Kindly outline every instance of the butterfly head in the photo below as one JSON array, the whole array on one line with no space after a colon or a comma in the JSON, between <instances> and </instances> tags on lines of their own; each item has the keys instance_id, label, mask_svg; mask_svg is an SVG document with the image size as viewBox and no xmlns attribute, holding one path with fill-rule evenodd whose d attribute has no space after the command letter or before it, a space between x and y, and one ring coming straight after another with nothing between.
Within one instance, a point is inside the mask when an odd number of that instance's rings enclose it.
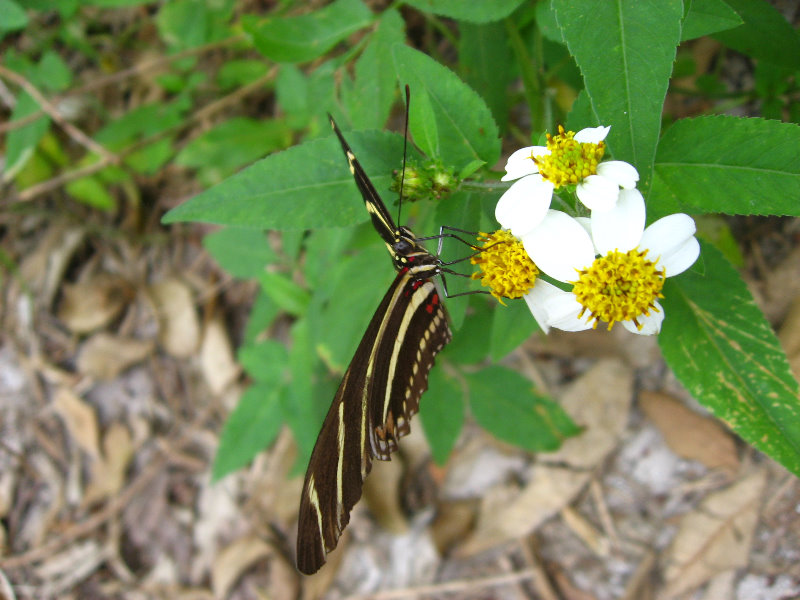
<instances>
[{"instance_id":1,"label":"butterfly head","mask_svg":"<svg viewBox=\"0 0 800 600\"><path fill-rule=\"evenodd\" d=\"M419 243L411 230L400 225L395 232L394 241L389 248L397 271L407 270L421 278L431 277L440 272L441 261L438 257L431 253Z\"/></svg>"}]
</instances>

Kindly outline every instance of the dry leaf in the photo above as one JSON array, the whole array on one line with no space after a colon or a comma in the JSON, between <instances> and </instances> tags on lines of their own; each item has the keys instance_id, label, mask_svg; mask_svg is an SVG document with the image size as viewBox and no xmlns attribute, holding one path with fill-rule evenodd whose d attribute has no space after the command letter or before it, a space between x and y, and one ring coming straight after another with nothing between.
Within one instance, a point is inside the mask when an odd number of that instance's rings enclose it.
<instances>
[{"instance_id":1,"label":"dry leaf","mask_svg":"<svg viewBox=\"0 0 800 600\"><path fill-rule=\"evenodd\" d=\"M216 395L220 394L239 376L240 368L235 359L233 349L222 319L219 313L207 322L203 336L200 352L200 359L204 376L212 392Z\"/></svg>"},{"instance_id":2,"label":"dry leaf","mask_svg":"<svg viewBox=\"0 0 800 600\"><path fill-rule=\"evenodd\" d=\"M394 533L401 533L408 530L408 521L400 503L399 483L402 479L404 467L402 461L396 457L390 461L375 461L369 477L364 482L363 493L365 501L383 528Z\"/></svg>"},{"instance_id":3,"label":"dry leaf","mask_svg":"<svg viewBox=\"0 0 800 600\"><path fill-rule=\"evenodd\" d=\"M513 497L509 497L508 492L490 493L485 496L474 535L459 549L459 554L470 554L482 551L505 541L529 534L541 524L572 501L589 480L592 468L604 460L607 454L615 448L627 424L633 390L633 373L620 360L610 359L598 363L570 386L560 402L576 423L586 428L582 434L567 440L558 451L540 455L540 462L531 469L528 485Z\"/></svg>"},{"instance_id":4,"label":"dry leaf","mask_svg":"<svg viewBox=\"0 0 800 600\"><path fill-rule=\"evenodd\" d=\"M99 443L99 429L95 409L76 395L69 388L61 387L56 391L53 403L55 409L61 416L70 435L85 452L95 459L100 458Z\"/></svg>"},{"instance_id":5,"label":"dry leaf","mask_svg":"<svg viewBox=\"0 0 800 600\"><path fill-rule=\"evenodd\" d=\"M84 282L80 282L73 284L64 284L62 291L62 298L58 312L58 317L73 333L80 334L88 333L105 326L117 317L132 297L131 286L121 277L105 273L101 273Z\"/></svg>"},{"instance_id":6,"label":"dry leaf","mask_svg":"<svg viewBox=\"0 0 800 600\"><path fill-rule=\"evenodd\" d=\"M216 598L226 598L231 588L236 582L254 563L267 557L272 553L271 547L253 535L238 539L219 552L212 567L211 574L212 588Z\"/></svg>"},{"instance_id":7,"label":"dry leaf","mask_svg":"<svg viewBox=\"0 0 800 600\"><path fill-rule=\"evenodd\" d=\"M99 332L88 339L82 344L77 361L78 372L100 380L109 380L113 379L130 366L139 362L152 353L154 346L152 341L119 336L104 332Z\"/></svg>"},{"instance_id":8,"label":"dry leaf","mask_svg":"<svg viewBox=\"0 0 800 600\"><path fill-rule=\"evenodd\" d=\"M800 295L793 302L778 334L779 339L787 355L793 374L800 381Z\"/></svg>"},{"instance_id":9,"label":"dry leaf","mask_svg":"<svg viewBox=\"0 0 800 600\"><path fill-rule=\"evenodd\" d=\"M86 230L55 225L49 228L35 250L24 258L20 267L20 272L23 280L38 304L44 309L49 309L62 280L65 271L75 252L83 242L86 234Z\"/></svg>"},{"instance_id":10,"label":"dry leaf","mask_svg":"<svg viewBox=\"0 0 800 600\"><path fill-rule=\"evenodd\" d=\"M150 287L150 296L158 317L160 328L159 336L161 344L167 352L176 357L183 358L193 355L198 346L200 335L200 327L193 300L191 291L188 285L176 278L165 280Z\"/></svg>"},{"instance_id":11,"label":"dry leaf","mask_svg":"<svg viewBox=\"0 0 800 600\"><path fill-rule=\"evenodd\" d=\"M716 575L725 571L746 566L759 511L759 507L766 482L766 471L760 470L726 488L707 497L698 508L682 518L679 529L666 554L663 571L666 584L665 597L673 597L698 587Z\"/></svg>"},{"instance_id":12,"label":"dry leaf","mask_svg":"<svg viewBox=\"0 0 800 600\"><path fill-rule=\"evenodd\" d=\"M125 481L125 476L135 449L130 433L126 427L119 423L113 423L109 427L103 439L103 445L104 453L100 460L94 462L92 466L92 475L87 487L84 503L88 505L104 498L113 496L122 489Z\"/></svg>"},{"instance_id":13,"label":"dry leaf","mask_svg":"<svg viewBox=\"0 0 800 600\"><path fill-rule=\"evenodd\" d=\"M698 414L670 396L660 393L644 391L640 395L639 401L643 411L659 430L672 451L683 458L700 461L711 469L723 468L732 475L737 472L740 464L733 439L716 420Z\"/></svg>"}]
</instances>

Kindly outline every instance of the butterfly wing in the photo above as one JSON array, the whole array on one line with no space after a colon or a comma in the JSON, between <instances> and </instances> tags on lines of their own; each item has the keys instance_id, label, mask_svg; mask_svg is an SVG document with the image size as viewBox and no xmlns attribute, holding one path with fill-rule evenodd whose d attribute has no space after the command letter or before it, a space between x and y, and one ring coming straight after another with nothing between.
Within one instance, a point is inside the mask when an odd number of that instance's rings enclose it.
<instances>
[{"instance_id":1,"label":"butterfly wing","mask_svg":"<svg viewBox=\"0 0 800 600\"><path fill-rule=\"evenodd\" d=\"M372 459L389 460L399 438L410 432L409 420L418 410L420 397L427 388L427 379L436 354L451 338L446 311L431 279L415 279L407 270L399 273L374 315L345 374L322 426L307 469L300 505L297 547L297 564L300 571L307 574L315 573L324 563L327 553L334 549L344 528L348 524L351 510L361 495L364 480L371 468Z\"/></svg>"},{"instance_id":2,"label":"butterfly wing","mask_svg":"<svg viewBox=\"0 0 800 600\"><path fill-rule=\"evenodd\" d=\"M339 140L348 162L348 166L363 197L367 211L370 215L375 228L387 244L393 244L396 240L397 227L377 191L355 156L332 117L328 114L332 128Z\"/></svg>"}]
</instances>

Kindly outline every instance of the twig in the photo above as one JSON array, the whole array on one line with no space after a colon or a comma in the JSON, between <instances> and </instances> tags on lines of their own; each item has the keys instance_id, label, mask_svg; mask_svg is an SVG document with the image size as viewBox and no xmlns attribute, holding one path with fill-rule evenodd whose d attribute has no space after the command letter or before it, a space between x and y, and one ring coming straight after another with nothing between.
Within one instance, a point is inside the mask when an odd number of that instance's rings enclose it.
<instances>
[{"instance_id":1,"label":"twig","mask_svg":"<svg viewBox=\"0 0 800 600\"><path fill-rule=\"evenodd\" d=\"M90 138L80 130L65 119L55 106L51 104L35 86L23 76L5 67L0 64L0 75L23 88L55 122L57 122L70 137L89 150L98 154L110 164L118 164L119 158L100 144Z\"/></svg>"},{"instance_id":2,"label":"twig","mask_svg":"<svg viewBox=\"0 0 800 600\"><path fill-rule=\"evenodd\" d=\"M55 98L54 103L65 98L76 96L123 81L128 78L150 71L168 63L208 51L219 47L223 47L246 39L242 33L219 41L191 48L171 55L167 55L139 64L104 77L96 78L83 86L69 91ZM0 123L0 134L22 127L39 118L44 113L42 109L23 118L5 123Z\"/></svg>"},{"instance_id":3,"label":"twig","mask_svg":"<svg viewBox=\"0 0 800 600\"><path fill-rule=\"evenodd\" d=\"M23 190L14 196L11 200L18 201L28 201L39 195L45 194L69 182L82 177L90 175L103 169L112 163L106 159L102 159L93 164L66 172L43 182L29 187Z\"/></svg>"},{"instance_id":4,"label":"twig","mask_svg":"<svg viewBox=\"0 0 800 600\"><path fill-rule=\"evenodd\" d=\"M376 592L371 594L348 596L346 600L390 600L398 598L417 598L427 595L454 593L463 593L468 590L473 593L476 589L511 584L534 578L536 574L533 568L520 571L477 579L458 580L425 586Z\"/></svg>"},{"instance_id":5,"label":"twig","mask_svg":"<svg viewBox=\"0 0 800 600\"><path fill-rule=\"evenodd\" d=\"M11 557L0 559L0 568L7 570L22 567L42 560L50 556L62 547L100 527L125 508L138 493L149 485L154 477L160 473L170 461L174 452L189 440L188 430L184 430L177 438L167 443L159 455L154 458L129 486L118 495L111 499L104 507L84 521L79 523L58 537L46 543L27 552ZM197 417L196 422L203 422L207 417L209 409L204 409Z\"/></svg>"}]
</instances>

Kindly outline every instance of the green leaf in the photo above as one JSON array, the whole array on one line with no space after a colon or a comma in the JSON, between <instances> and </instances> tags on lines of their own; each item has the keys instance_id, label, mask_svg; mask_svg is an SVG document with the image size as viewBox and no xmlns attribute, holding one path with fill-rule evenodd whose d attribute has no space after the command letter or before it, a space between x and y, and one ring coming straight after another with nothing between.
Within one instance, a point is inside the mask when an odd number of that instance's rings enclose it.
<instances>
[{"instance_id":1,"label":"green leaf","mask_svg":"<svg viewBox=\"0 0 800 600\"><path fill-rule=\"evenodd\" d=\"M282 273L263 271L257 277L261 285L262 290L283 310L293 315L297 316L305 314L310 300L309 293Z\"/></svg>"},{"instance_id":2,"label":"green leaf","mask_svg":"<svg viewBox=\"0 0 800 600\"><path fill-rule=\"evenodd\" d=\"M730 426L742 438L780 463L796 475L800 475L800 406L798 384L792 375L785 355L771 327L755 304L746 286L738 274L711 245L704 244L702 248L705 276L693 270L668 281L664 288L664 324L659 341L665 360L682 383L697 400Z\"/></svg>"},{"instance_id":3,"label":"green leaf","mask_svg":"<svg viewBox=\"0 0 800 600\"><path fill-rule=\"evenodd\" d=\"M269 65L264 60L250 59L237 59L227 61L222 65L216 75L216 80L221 89L226 90L231 90L246 85L255 81L266 74Z\"/></svg>"},{"instance_id":4,"label":"green leaf","mask_svg":"<svg viewBox=\"0 0 800 600\"><path fill-rule=\"evenodd\" d=\"M532 334L538 327L525 300L520 299L516 300L505 300L506 306L496 306L493 312L493 320L490 339L490 356L493 361L499 361L516 348Z\"/></svg>"},{"instance_id":5,"label":"green leaf","mask_svg":"<svg viewBox=\"0 0 800 600\"><path fill-rule=\"evenodd\" d=\"M173 141L172 137L166 137L144 146L131 153L125 157L125 163L138 173L150 175L156 174L172 156L174 152Z\"/></svg>"},{"instance_id":6,"label":"green leaf","mask_svg":"<svg viewBox=\"0 0 800 600\"><path fill-rule=\"evenodd\" d=\"M50 118L43 116L19 128L11 130L8 134L6 144L5 167L5 178L9 179L15 176L25 165L32 156L37 146L49 128ZM11 122L23 119L29 115L39 112L40 108L37 102L25 92L18 96L17 103L11 114Z\"/></svg>"},{"instance_id":7,"label":"green leaf","mask_svg":"<svg viewBox=\"0 0 800 600\"><path fill-rule=\"evenodd\" d=\"M501 129L505 129L509 111L509 100L508 89L514 75L512 54L505 26L501 23L482 24L478 25L465 22L459 25L460 34L459 45L460 73L465 83L480 94L490 109L495 121Z\"/></svg>"},{"instance_id":8,"label":"green leaf","mask_svg":"<svg viewBox=\"0 0 800 600\"><path fill-rule=\"evenodd\" d=\"M340 373L347 367L366 329L368 324L395 275L384 250L375 246L368 252L362 252L355 256L341 257L327 277L319 283L319 287L325 290L324 294L316 293L308 312L312 330L316 335L316 350L328 367Z\"/></svg>"},{"instance_id":9,"label":"green leaf","mask_svg":"<svg viewBox=\"0 0 800 600\"><path fill-rule=\"evenodd\" d=\"M242 19L243 29L252 36L254 45L259 52L274 61L296 63L307 62L323 55L336 44L372 22L374 16L360 0L335 0L334 2L316 11L306 15L287 17L269 17L261 20L252 15L245 15Z\"/></svg>"},{"instance_id":10,"label":"green leaf","mask_svg":"<svg viewBox=\"0 0 800 600\"><path fill-rule=\"evenodd\" d=\"M254 278L264 271L266 266L275 262L277 257L269 242L266 232L260 230L245 228L227 227L207 235L203 239L203 245L220 265L224 269L233 276L244 279Z\"/></svg>"},{"instance_id":11,"label":"green leaf","mask_svg":"<svg viewBox=\"0 0 800 600\"><path fill-rule=\"evenodd\" d=\"M640 176L639 188L646 191L651 183L651 170L660 131L662 109L680 37L683 6L681 0L553 0L557 20L569 48L582 72L597 123L612 128L606 141L615 159L627 161L638 169Z\"/></svg>"},{"instance_id":12,"label":"green leaf","mask_svg":"<svg viewBox=\"0 0 800 600\"><path fill-rule=\"evenodd\" d=\"M269 328L280 313L280 309L277 304L270 299L262 290L258 290L256 298L251 309L244 333L244 344L255 344L266 337Z\"/></svg>"},{"instance_id":13,"label":"green leaf","mask_svg":"<svg viewBox=\"0 0 800 600\"><path fill-rule=\"evenodd\" d=\"M507 17L518 7L523 4L524 0L493 0L489 2L465 2L461 0L406 0L406 4L413 6L422 12L426 12L459 20L476 23L488 23L501 20Z\"/></svg>"},{"instance_id":14,"label":"green leaf","mask_svg":"<svg viewBox=\"0 0 800 600\"><path fill-rule=\"evenodd\" d=\"M726 0L727 4L743 19L744 24L728 31L716 33L713 37L727 46L751 57L791 68L795 70L800 69L800 38L794 28L775 7L764 0Z\"/></svg>"},{"instance_id":15,"label":"green leaf","mask_svg":"<svg viewBox=\"0 0 800 600\"><path fill-rule=\"evenodd\" d=\"M219 445L212 469L212 480L216 481L247 464L260 452L273 442L283 423L280 402L280 389L271 384L263 384L257 383L246 390L242 395L236 407L230 415L222 429Z\"/></svg>"},{"instance_id":16,"label":"green leaf","mask_svg":"<svg viewBox=\"0 0 800 600\"><path fill-rule=\"evenodd\" d=\"M381 15L378 28L373 33L365 49L355 64L355 77L352 87L342 86L342 97L350 117L350 121L359 127L380 129L384 127L396 95L397 83L392 52L393 45L404 42L404 22L397 10L388 10Z\"/></svg>"},{"instance_id":17,"label":"green leaf","mask_svg":"<svg viewBox=\"0 0 800 600\"><path fill-rule=\"evenodd\" d=\"M310 97L308 93L309 85L307 76L298 68L291 64L282 64L280 68L275 84L276 101L285 114L287 125L293 129L302 130L306 128L311 117Z\"/></svg>"},{"instance_id":18,"label":"green leaf","mask_svg":"<svg viewBox=\"0 0 800 600\"><path fill-rule=\"evenodd\" d=\"M104 126L94 137L97 141L113 151L121 150L138 139L150 137L177 126L183 122L183 115L188 107L182 102L177 100L168 104L158 103L143 105L131 110Z\"/></svg>"},{"instance_id":19,"label":"green leaf","mask_svg":"<svg viewBox=\"0 0 800 600\"><path fill-rule=\"evenodd\" d=\"M363 201L354 183L338 141L331 136L299 145L261 160L232 176L216 186L201 193L165 215L163 222L200 221L219 224L268 229L300 229L352 225L368 219ZM379 193L389 188L392 170L399 166L402 155L403 141L401 136L384 132L347 132L347 139Z\"/></svg>"},{"instance_id":20,"label":"green leaf","mask_svg":"<svg viewBox=\"0 0 800 600\"><path fill-rule=\"evenodd\" d=\"M275 389L284 386L288 369L288 352L284 345L274 340L266 340L244 346L238 352L237 359L249 375L259 384L267 384Z\"/></svg>"},{"instance_id":21,"label":"green leaf","mask_svg":"<svg viewBox=\"0 0 800 600\"><path fill-rule=\"evenodd\" d=\"M290 331L291 343L289 354L289 365L291 376L289 388L282 398L282 412L293 433L298 446L298 463L306 462L311 455L324 414L326 406L320 403L314 393L314 368L318 361L313 361L314 356L308 319L300 319L294 323Z\"/></svg>"},{"instance_id":22,"label":"green leaf","mask_svg":"<svg viewBox=\"0 0 800 600\"><path fill-rule=\"evenodd\" d=\"M737 27L743 23L742 19L724 0L692 0L689 10L685 17L681 34L681 41L686 41Z\"/></svg>"},{"instance_id":23,"label":"green leaf","mask_svg":"<svg viewBox=\"0 0 800 600\"><path fill-rule=\"evenodd\" d=\"M235 117L218 124L189 142L176 157L176 163L184 166L198 168L213 168L221 173L228 174L240 167L264 156L273 150L286 147L291 144L291 132L282 121L277 120L261 121L244 117Z\"/></svg>"},{"instance_id":24,"label":"green leaf","mask_svg":"<svg viewBox=\"0 0 800 600\"><path fill-rule=\"evenodd\" d=\"M0 0L0 37L2 37L5 33L22 29L26 27L28 23L28 19L26 13L17 3L12 0Z\"/></svg>"},{"instance_id":25,"label":"green leaf","mask_svg":"<svg viewBox=\"0 0 800 600\"><path fill-rule=\"evenodd\" d=\"M486 358L488 351L488 341L492 332L493 308L483 293L469 296L454 298L448 301L448 306L459 304L468 305L468 318L464 320L448 347L448 359L461 364L478 364Z\"/></svg>"},{"instance_id":26,"label":"green leaf","mask_svg":"<svg viewBox=\"0 0 800 600\"><path fill-rule=\"evenodd\" d=\"M499 133L490 111L481 97L464 83L451 71L423 53L406 46L396 45L393 50L397 74L400 81L408 84L412 92L409 127L417 144L432 158L440 158L445 164L454 166L457 170L477 159L491 165L495 164L500 156L500 144Z\"/></svg>"},{"instance_id":27,"label":"green leaf","mask_svg":"<svg viewBox=\"0 0 800 600\"><path fill-rule=\"evenodd\" d=\"M223 38L227 33L226 25L232 16L234 4L233 0L218 0L214 2L208 2L204 0L172 0L161 7L156 18L156 24L161 36L171 48L178 50L196 47Z\"/></svg>"},{"instance_id":28,"label":"green leaf","mask_svg":"<svg viewBox=\"0 0 800 600\"><path fill-rule=\"evenodd\" d=\"M432 457L437 464L443 465L449 456L463 427L465 414L463 393L460 384L456 378L447 374L442 368L434 366L429 375L429 388L420 401L420 410L419 417L431 448Z\"/></svg>"},{"instance_id":29,"label":"green leaf","mask_svg":"<svg viewBox=\"0 0 800 600\"><path fill-rule=\"evenodd\" d=\"M800 215L800 154L796 151L800 144L800 129L797 125L754 118L743 118L727 116L714 116L678 120L665 133L659 145L655 168L654 196L657 200L656 210L660 215L678 210L708 213L775 215Z\"/></svg>"},{"instance_id":30,"label":"green leaf","mask_svg":"<svg viewBox=\"0 0 800 600\"><path fill-rule=\"evenodd\" d=\"M474 418L482 427L499 439L533 452L556 450L566 438L579 433L580 429L561 408L549 398L533 392L531 382L516 372L505 368L494 366L466 375L470 392L470 404Z\"/></svg>"},{"instance_id":31,"label":"green leaf","mask_svg":"<svg viewBox=\"0 0 800 600\"><path fill-rule=\"evenodd\" d=\"M114 198L108 191L105 186L97 177L91 176L87 176L69 182L65 187L68 194L77 200L85 204L101 210L110 210L116 207L116 202Z\"/></svg>"},{"instance_id":32,"label":"green leaf","mask_svg":"<svg viewBox=\"0 0 800 600\"><path fill-rule=\"evenodd\" d=\"M52 51L47 51L42 57L37 67L37 80L42 87L50 91L64 91L72 84L72 73L68 66L60 56Z\"/></svg>"}]
</instances>

